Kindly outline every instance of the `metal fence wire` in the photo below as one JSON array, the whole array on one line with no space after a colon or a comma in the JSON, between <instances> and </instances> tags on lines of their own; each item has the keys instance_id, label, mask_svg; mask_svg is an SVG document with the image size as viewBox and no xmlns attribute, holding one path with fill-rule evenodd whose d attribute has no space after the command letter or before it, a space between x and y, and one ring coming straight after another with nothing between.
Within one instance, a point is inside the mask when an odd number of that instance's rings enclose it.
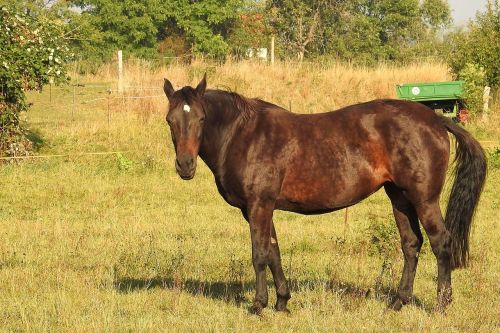
<instances>
[{"instance_id":1,"label":"metal fence wire","mask_svg":"<svg viewBox=\"0 0 500 333\"><path fill-rule=\"evenodd\" d=\"M84 84L76 83L64 86L54 86L50 85L44 88L40 97L32 95L31 102L44 107L63 112L70 111L72 120L76 120L77 112L90 106L91 104L94 108L96 104L103 103L102 109L107 111L109 120L109 114L112 108L118 101L127 112L127 101L140 100L158 100L162 98L166 98L161 87L130 85L123 86L123 90L113 89L110 85ZM46 95L48 90L48 96Z\"/></svg>"}]
</instances>

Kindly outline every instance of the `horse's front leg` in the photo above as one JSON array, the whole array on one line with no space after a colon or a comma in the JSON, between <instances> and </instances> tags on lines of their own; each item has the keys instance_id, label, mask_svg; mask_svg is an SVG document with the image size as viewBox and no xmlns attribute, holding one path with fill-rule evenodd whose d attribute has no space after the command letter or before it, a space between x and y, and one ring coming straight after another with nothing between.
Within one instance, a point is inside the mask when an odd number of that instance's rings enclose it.
<instances>
[{"instance_id":1,"label":"horse's front leg","mask_svg":"<svg viewBox=\"0 0 500 333\"><path fill-rule=\"evenodd\" d=\"M288 313L290 312L287 308L287 303L291 296L287 282L282 268L280 252L276 233L273 221L271 223L271 254L269 267L270 267L273 277L276 290L277 297L277 301L275 307L276 311L282 311Z\"/></svg>"},{"instance_id":2,"label":"horse's front leg","mask_svg":"<svg viewBox=\"0 0 500 333\"><path fill-rule=\"evenodd\" d=\"M246 216L249 222L252 245L252 256L253 264L256 276L256 295L252 306L249 312L256 314L260 314L263 308L267 307L268 301L268 294L266 276L266 267L271 264L272 255L271 242L272 218L274 207L274 202L264 201L259 200L249 205Z\"/></svg>"}]
</instances>

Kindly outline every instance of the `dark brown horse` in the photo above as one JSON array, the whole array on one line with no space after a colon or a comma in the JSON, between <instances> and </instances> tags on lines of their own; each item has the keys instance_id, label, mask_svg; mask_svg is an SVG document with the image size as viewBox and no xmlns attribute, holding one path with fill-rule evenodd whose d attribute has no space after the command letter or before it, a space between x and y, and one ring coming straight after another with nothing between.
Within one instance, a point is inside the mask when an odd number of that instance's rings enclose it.
<instances>
[{"instance_id":1,"label":"dark brown horse","mask_svg":"<svg viewBox=\"0 0 500 333\"><path fill-rule=\"evenodd\" d=\"M175 92L170 81L165 80L164 89L169 101L167 118L176 152L176 169L182 179L191 179L195 175L197 155L201 157L213 173L219 192L230 205L240 208L250 227L253 265L256 273L256 295L250 311L257 314L267 305L266 266L272 271L277 294L276 311L286 311L290 293L282 268L277 238L272 218L275 209L307 214L318 214L330 212L356 204L383 186L390 199L404 252L404 268L397 295L392 307L398 310L411 299L419 251L423 240L419 225L419 220L427 234L438 264L438 293L437 308L442 311L451 300L451 272L453 268L465 266L468 257L469 235L472 218L485 180L486 170L485 155L479 143L467 132L447 119L437 115L429 108L417 103L398 100L377 100L351 106L332 112L308 115L291 113L280 107L258 99L249 99L235 93L218 90L206 90L205 76L196 88L187 86ZM443 221L439 200L448 166L450 151L449 131L455 136L457 147L455 177L446 214Z\"/></svg>"}]
</instances>

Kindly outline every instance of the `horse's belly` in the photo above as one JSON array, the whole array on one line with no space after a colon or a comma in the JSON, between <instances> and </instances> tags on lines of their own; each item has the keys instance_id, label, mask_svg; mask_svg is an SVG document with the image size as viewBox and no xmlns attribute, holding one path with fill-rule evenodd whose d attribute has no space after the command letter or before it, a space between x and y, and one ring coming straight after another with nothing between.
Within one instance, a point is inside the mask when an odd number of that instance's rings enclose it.
<instances>
[{"instance_id":1,"label":"horse's belly","mask_svg":"<svg viewBox=\"0 0 500 333\"><path fill-rule=\"evenodd\" d=\"M386 180L383 176L376 172L369 172L356 170L352 170L349 174L343 177L337 176L333 176L334 173L323 172L320 174L302 174L295 177L288 177L284 179L276 206L277 209L288 210L301 213L327 212L352 205L362 200L380 188Z\"/></svg>"}]
</instances>

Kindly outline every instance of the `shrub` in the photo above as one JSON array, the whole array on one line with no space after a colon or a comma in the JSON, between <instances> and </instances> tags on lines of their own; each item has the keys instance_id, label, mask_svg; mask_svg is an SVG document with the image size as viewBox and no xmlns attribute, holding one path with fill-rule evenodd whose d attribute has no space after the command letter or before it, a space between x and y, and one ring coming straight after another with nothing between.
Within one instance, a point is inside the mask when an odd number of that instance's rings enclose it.
<instances>
[{"instance_id":1,"label":"shrub","mask_svg":"<svg viewBox=\"0 0 500 333\"><path fill-rule=\"evenodd\" d=\"M120 153L116 153L117 162L118 168L120 171L127 171L131 169L133 167L134 163L133 161L127 158L122 154Z\"/></svg>"},{"instance_id":2,"label":"shrub","mask_svg":"<svg viewBox=\"0 0 500 333\"><path fill-rule=\"evenodd\" d=\"M459 74L460 78L465 82L463 88L463 97L468 109L474 116L481 112L483 103L483 89L485 85L486 81L486 74L485 69L477 64L467 63L464 67Z\"/></svg>"},{"instance_id":3,"label":"shrub","mask_svg":"<svg viewBox=\"0 0 500 333\"><path fill-rule=\"evenodd\" d=\"M6 6L0 6L0 133L0 155L14 156L27 154L32 146L27 137L20 118L20 113L29 109L24 92L28 90L41 89L43 85L50 82L59 83L67 81L64 65L70 58L69 50L64 39L64 22L55 18L50 18L42 13L33 13L29 10L24 11Z\"/></svg>"},{"instance_id":4,"label":"shrub","mask_svg":"<svg viewBox=\"0 0 500 333\"><path fill-rule=\"evenodd\" d=\"M495 147L495 148L489 151L488 154L488 160L490 168L499 169L500 169L500 147Z\"/></svg>"},{"instance_id":5,"label":"shrub","mask_svg":"<svg viewBox=\"0 0 500 333\"><path fill-rule=\"evenodd\" d=\"M370 254L382 256L384 259L391 258L397 253L400 247L399 244L399 237L395 221L389 217L381 217L373 215L369 215L370 225L366 231L370 239Z\"/></svg>"}]
</instances>

